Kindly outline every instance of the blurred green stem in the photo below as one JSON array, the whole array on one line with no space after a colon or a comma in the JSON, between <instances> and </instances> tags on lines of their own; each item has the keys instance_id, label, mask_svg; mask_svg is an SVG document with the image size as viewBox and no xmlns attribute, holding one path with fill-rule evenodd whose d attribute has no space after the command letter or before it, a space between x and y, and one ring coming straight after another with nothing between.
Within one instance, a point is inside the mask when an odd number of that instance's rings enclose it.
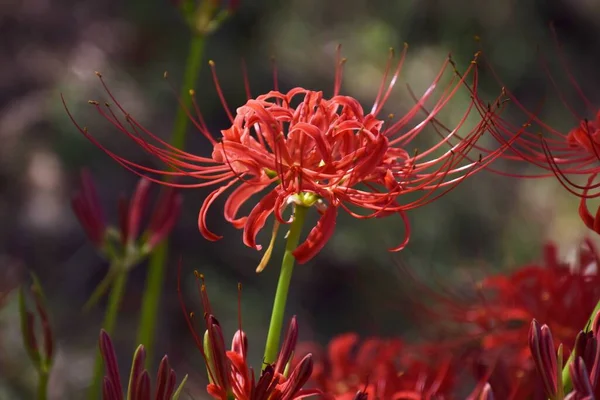
<instances>
[{"instance_id":1,"label":"blurred green stem","mask_svg":"<svg viewBox=\"0 0 600 400\"><path fill-rule=\"evenodd\" d=\"M295 260L293 251L297 248L308 208L300 205L295 205L294 219L291 225L287 240L273 306L272 314L269 327L265 351L263 359L263 368L275 362L279 351L279 345L283 321L289 288L290 284Z\"/></svg>"},{"instance_id":2,"label":"blurred green stem","mask_svg":"<svg viewBox=\"0 0 600 400\"><path fill-rule=\"evenodd\" d=\"M562 372L562 376L564 391L564 393L569 393L572 389L572 384L569 369L570 364L573 362L575 352L571 351L570 355L567 361L564 365ZM582 330L587 331L591 328L597 313L600 312L600 300L599 300L590 316L586 325Z\"/></svg>"},{"instance_id":3,"label":"blurred green stem","mask_svg":"<svg viewBox=\"0 0 600 400\"><path fill-rule=\"evenodd\" d=\"M128 270L120 265L115 266L111 264L111 269L114 268L118 271L113 282L108 300L108 304L102 327L109 335L113 333L122 299L125 291ZM103 361L99 350L98 349L95 362L93 381L90 391L89 399L96 399L100 393L103 376Z\"/></svg>"},{"instance_id":4,"label":"blurred green stem","mask_svg":"<svg viewBox=\"0 0 600 400\"><path fill-rule=\"evenodd\" d=\"M163 286L168 248L168 240L165 240L155 248L150 256L146 286L143 295L142 308L136 343L144 345L147 354L146 363L150 362L155 336L158 310ZM189 90L195 88L201 65L205 41L205 35L196 33L192 37L186 63L186 67L180 97L184 106L189 109L192 104ZM177 112L171 140L171 144L176 148L184 149L186 133L189 120L184 107L179 107Z\"/></svg>"},{"instance_id":5,"label":"blurred green stem","mask_svg":"<svg viewBox=\"0 0 600 400\"><path fill-rule=\"evenodd\" d=\"M43 370L39 372L39 376L37 392L37 399L40 400L46 400L47 398L47 392L49 377L49 371Z\"/></svg>"}]
</instances>

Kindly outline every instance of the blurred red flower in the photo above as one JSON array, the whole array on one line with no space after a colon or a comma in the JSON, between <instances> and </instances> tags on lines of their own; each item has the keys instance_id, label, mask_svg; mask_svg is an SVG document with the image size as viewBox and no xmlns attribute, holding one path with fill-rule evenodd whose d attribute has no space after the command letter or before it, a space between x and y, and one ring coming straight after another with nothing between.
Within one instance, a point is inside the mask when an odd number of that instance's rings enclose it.
<instances>
[{"instance_id":1,"label":"blurred red flower","mask_svg":"<svg viewBox=\"0 0 600 400\"><path fill-rule=\"evenodd\" d=\"M600 297L600 275L598 271L599 254L590 239L582 243L576 262L568 263L558 259L556 246L550 243L545 246L543 262L524 266L509 274L499 274L486 278L477 285L479 301L464 301L450 295L429 291L434 297L433 305L419 308L427 319L435 318L438 322L448 322L458 329L459 335L452 339L448 336L438 343L428 343L424 347L434 354L459 348L468 349L474 361L476 380L487 374L495 395L500 398L515 399L544 396L544 389L536 374L527 339L531 320L536 319L550 327L554 336L556 345L563 343L565 359L573 348L576 335L584 327Z\"/></svg>"},{"instance_id":2,"label":"blurred red flower","mask_svg":"<svg viewBox=\"0 0 600 400\"><path fill-rule=\"evenodd\" d=\"M318 345L305 343L304 350L310 349L315 355L315 366L311 381L330 398L338 400L351 400L357 398L373 400L378 399L446 399L455 387L455 369L450 357L440 357L435 365L431 365L411 354L399 339L370 338L360 342L358 335L354 333L346 333L333 338L324 352ZM298 355L302 356L303 352L299 350ZM360 392L362 397L356 395Z\"/></svg>"},{"instance_id":3,"label":"blurred red flower","mask_svg":"<svg viewBox=\"0 0 600 400\"><path fill-rule=\"evenodd\" d=\"M559 79L551 73L548 62L545 58L541 58L542 67L558 100L573 117L574 123L567 129L559 128L542 116L544 103L556 104L543 98L535 108L525 106L524 99L507 88L489 61L484 62L485 67L491 72L494 78L503 88L509 109L521 112L525 119L519 122L514 122L514 114L509 118L505 118L496 113L489 127L490 132L502 142L507 142L518 136L503 155L503 159L518 162L524 161L540 168L540 172L508 172L490 168L488 170L504 175L522 178L539 178L555 176L564 187L571 193L583 198L600 197L600 183L586 182L579 182L574 178L578 176L586 178L600 171L600 111L587 96L569 68L555 30L553 26L552 31L559 62L562 68L561 73L571 87L571 93L567 93L559 87ZM485 108L485 102L475 93L480 108ZM551 108L550 113L556 114L556 110ZM480 149L485 153L487 149Z\"/></svg>"}]
</instances>

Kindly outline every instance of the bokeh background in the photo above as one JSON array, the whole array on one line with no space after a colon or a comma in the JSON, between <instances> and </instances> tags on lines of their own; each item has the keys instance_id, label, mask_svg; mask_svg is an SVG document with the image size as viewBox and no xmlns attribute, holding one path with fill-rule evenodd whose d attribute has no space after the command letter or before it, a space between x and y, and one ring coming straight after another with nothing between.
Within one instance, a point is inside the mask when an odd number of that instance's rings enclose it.
<instances>
[{"instance_id":1,"label":"bokeh background","mask_svg":"<svg viewBox=\"0 0 600 400\"><path fill-rule=\"evenodd\" d=\"M136 161L146 162L147 156L93 113L87 99L105 99L94 71L101 71L117 97L132 115L163 137L168 137L178 104L162 74L168 69L173 85L180 86L190 34L176 8L169 1L4 0L0 8L0 293L18 284L29 269L38 273L48 297L57 344L57 355L50 385L51 399L82 399L91 376L97 340L105 302L84 314L80 308L107 270L107 263L95 253L69 206L81 167L91 169L109 220L115 221L118 195L130 194L137 178L116 164L81 135L69 121L59 97L63 92L73 114L109 147ZM242 0L240 9L209 38L204 60L214 59L229 103L234 107L244 103L241 58L246 60L254 94L270 90L272 79L270 56L276 56L281 87L305 86L331 93L336 45L341 42L347 62L343 91L362 100L367 107L376 95L389 47L401 48L404 42L411 44L404 72L386 111L400 114L413 104L404 83L421 92L428 85L449 52L463 69L481 47L505 83L529 105L545 100L542 113L564 131L577 122L556 96L539 61L542 53L575 107L582 108L559 62L548 24L554 20L571 70L593 102L598 89L600 6L592 0L532 1L418 0L394 1ZM566 256L586 233L576 213L577 199L568 196L555 180L522 181L481 172L439 201L410 213L413 231L410 247L396 255L384 250L401 241L403 233L399 218L358 221L342 216L334 237L314 261L295 269L287 314L299 316L301 339L324 343L335 334L352 331L365 335L394 335L418 339L423 324L417 324L403 283L403 269L450 287L469 285L483 274L539 259L542 242L555 239ZM260 364L281 252L275 251L271 264L260 276L253 272L262 255L241 245L241 233L225 223L220 212L222 201L213 207L208 223L225 238L215 244L204 240L197 230L197 210L209 190L185 191L184 210L171 239L170 262L160 309L156 360L167 352L179 375L191 374L184 398L204 398L205 372L200 352L195 351L176 297L177 259L183 259L183 292L190 309L202 310L194 288L193 269L206 274L209 294L229 338L237 325L237 282L243 282L242 307L244 329L248 332L254 365ZM9 294L0 313L0 399L32 399L36 376L21 345L15 295ZM140 264L132 274L114 338L123 368L130 362L146 267ZM215 132L228 127L205 62L199 78L198 99L209 125ZM492 100L499 93L499 86L482 67L481 95ZM188 148L208 152L207 143L190 129ZM463 110L470 100L467 92L457 95L451 109ZM508 107L506 117L524 121Z\"/></svg>"}]
</instances>

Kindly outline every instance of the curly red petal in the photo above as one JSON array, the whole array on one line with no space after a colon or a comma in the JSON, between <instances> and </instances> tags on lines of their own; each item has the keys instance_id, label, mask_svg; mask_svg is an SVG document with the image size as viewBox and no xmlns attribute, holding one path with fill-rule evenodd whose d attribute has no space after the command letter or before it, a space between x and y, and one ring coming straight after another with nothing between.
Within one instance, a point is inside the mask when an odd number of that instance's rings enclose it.
<instances>
[{"instance_id":1,"label":"curly red petal","mask_svg":"<svg viewBox=\"0 0 600 400\"><path fill-rule=\"evenodd\" d=\"M224 210L224 214L225 220L229 222L238 229L243 228L247 220L247 216L237 218L237 214L240 208L254 195L268 187L270 183L264 184L260 184L244 183L233 191L228 197L225 203Z\"/></svg>"},{"instance_id":2,"label":"curly red petal","mask_svg":"<svg viewBox=\"0 0 600 400\"><path fill-rule=\"evenodd\" d=\"M297 247L293 252L294 257L299 264L304 264L314 257L325 245L332 235L335 229L338 208L330 205L323 214L315 227L311 231L304 242Z\"/></svg>"},{"instance_id":3,"label":"curly red petal","mask_svg":"<svg viewBox=\"0 0 600 400\"><path fill-rule=\"evenodd\" d=\"M263 249L261 245L256 244L256 237L258 233L264 226L269 215L273 213L276 200L279 194L277 189L274 189L263 197L251 211L247 218L243 233L243 241L246 246L254 248L257 250Z\"/></svg>"}]
</instances>

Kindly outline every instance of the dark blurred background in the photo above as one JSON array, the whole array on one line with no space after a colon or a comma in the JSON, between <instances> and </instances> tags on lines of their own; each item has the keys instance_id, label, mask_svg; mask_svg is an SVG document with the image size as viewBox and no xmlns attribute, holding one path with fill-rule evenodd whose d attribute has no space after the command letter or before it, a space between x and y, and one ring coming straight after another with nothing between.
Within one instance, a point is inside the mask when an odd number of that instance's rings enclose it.
<instances>
[{"instance_id":1,"label":"dark blurred background","mask_svg":"<svg viewBox=\"0 0 600 400\"><path fill-rule=\"evenodd\" d=\"M82 399L92 373L94 353L105 301L85 315L81 307L107 269L107 264L94 251L69 206L80 168L90 168L110 221L117 222L116 205L119 194L130 194L137 178L115 163L74 129L62 106L59 93L64 93L72 113L109 147L135 161L148 162L147 156L95 114L87 99L106 99L94 71L101 71L117 98L136 119L161 136L168 138L178 104L161 74L167 69L176 88L181 81L190 33L175 7L168 1L3 0L0 7L0 279L6 287L22 278L27 268L37 272L48 296L57 343L57 354L50 385L51 399ZM481 46L508 86L529 104L552 98L552 90L540 62L540 52L547 57L560 83L573 92L558 60L548 23L554 21L572 71L593 101L598 87L600 4L591 0L535 1L416 0L396 1L242 0L240 9L209 38L204 60L214 59L229 103L233 108L244 103L241 58L247 61L253 93L265 92L272 87L270 56L276 55L281 87L305 86L331 93L336 45L341 42L348 61L342 91L360 99L370 107L378 89L389 46L401 49L404 41L410 44L405 69L385 112L401 113L413 104L404 82L421 91L427 87L450 51L460 67L465 67ZM576 215L577 200L567 195L554 180L522 181L480 172L439 201L410 213L413 230L410 246L397 255L385 250L401 241L403 233L400 218L358 221L343 215L329 244L311 263L295 268L287 315L299 315L301 339L324 343L335 334L354 330L363 335L399 335L416 338L412 314L400 284L399 266L448 285L538 258L542 241L556 240L566 255L586 232ZM200 311L192 273L195 268L206 275L209 294L229 340L237 324L237 282L242 282L243 325L248 334L254 365L259 366L282 252L276 250L271 263L260 276L253 272L262 255L241 245L241 234L223 221L221 200L209 213L209 225L225 239L211 244L198 233L197 213L208 190L185 191L184 211L172 236L169 266L160 309L156 359L167 352L180 377L189 372L188 398L204 398L205 372L200 352L195 351L176 297L177 259L183 259L183 290L189 308ZM21 345L15 296L10 296L0 315L0 399L33 399L36 376ZM131 359L146 267L141 264L132 273L114 339L124 369ZM198 100L209 125L215 132L228 127L205 62L199 78ZM546 101L544 112L563 130L576 122L560 101ZM499 93L499 86L482 67L481 95L492 100ZM187 149L208 152L207 143L190 129ZM451 106L462 111L470 101L467 92L457 95Z\"/></svg>"}]
</instances>

